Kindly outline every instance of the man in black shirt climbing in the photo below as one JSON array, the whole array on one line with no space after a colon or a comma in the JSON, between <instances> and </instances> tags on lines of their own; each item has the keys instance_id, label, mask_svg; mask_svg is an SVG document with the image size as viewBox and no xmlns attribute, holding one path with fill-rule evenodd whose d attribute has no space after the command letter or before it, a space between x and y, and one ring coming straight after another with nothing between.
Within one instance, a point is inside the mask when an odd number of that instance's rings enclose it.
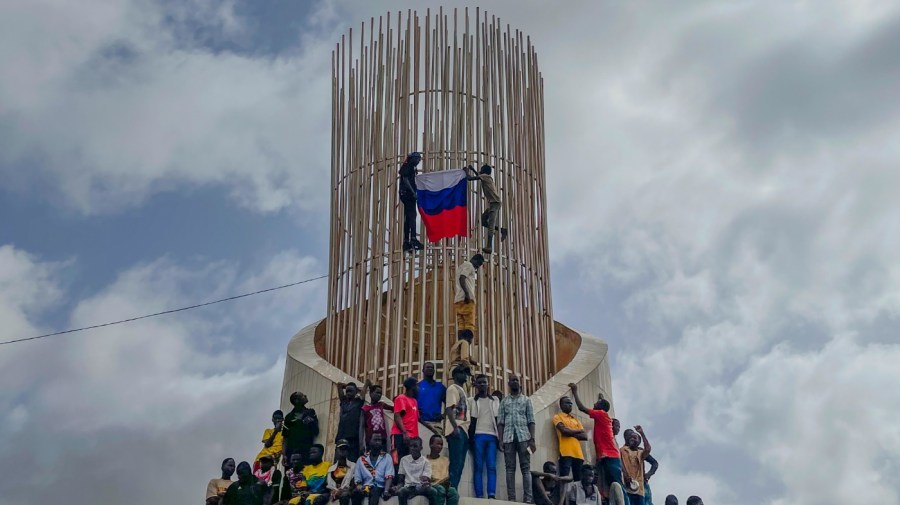
<instances>
[{"instance_id":1,"label":"man in black shirt climbing","mask_svg":"<svg viewBox=\"0 0 900 505\"><path fill-rule=\"evenodd\" d=\"M399 173L399 196L400 200L403 205L404 219L403 228L403 252L410 251L413 249L420 250L425 246L416 238L417 189L415 179L417 170L416 169L422 158L421 152L412 152L407 157L401 166Z\"/></svg>"}]
</instances>

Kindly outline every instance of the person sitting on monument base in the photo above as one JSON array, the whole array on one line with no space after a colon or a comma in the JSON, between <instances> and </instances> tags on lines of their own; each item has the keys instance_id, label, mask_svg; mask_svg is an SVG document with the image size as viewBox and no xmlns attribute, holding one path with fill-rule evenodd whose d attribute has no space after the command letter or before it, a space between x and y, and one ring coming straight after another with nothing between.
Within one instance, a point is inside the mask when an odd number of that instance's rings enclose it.
<instances>
[{"instance_id":1,"label":"person sitting on monument base","mask_svg":"<svg viewBox=\"0 0 900 505\"><path fill-rule=\"evenodd\" d=\"M422 454L422 441L418 437L409 441L409 454L400 459L398 479L401 484L395 488L400 505L407 505L410 499L417 496L424 496L430 505L435 505L435 491L432 486L432 468L431 461Z\"/></svg>"},{"instance_id":2,"label":"person sitting on monument base","mask_svg":"<svg viewBox=\"0 0 900 505\"><path fill-rule=\"evenodd\" d=\"M457 364L478 365L471 354L471 346L474 340L475 320L475 303L474 299L475 283L477 276L477 270L484 264L484 257L480 254L475 254L468 260L463 262L457 267L456 274L457 279L454 302L456 318L458 341L450 348L450 362L452 367Z\"/></svg>"},{"instance_id":3,"label":"person sitting on monument base","mask_svg":"<svg viewBox=\"0 0 900 505\"><path fill-rule=\"evenodd\" d=\"M482 249L485 254L492 254L493 239L496 232L499 231L501 235L501 241L505 241L508 234L508 230L497 225L498 217L501 206L501 200L493 179L491 175L492 169L491 165L484 164L478 173L471 165L464 168L467 172L467 180L479 181L484 198L487 205L487 209L483 213L481 217L481 224L486 230L486 234L485 247ZM468 175L470 171L472 175Z\"/></svg>"},{"instance_id":4,"label":"person sitting on monument base","mask_svg":"<svg viewBox=\"0 0 900 505\"><path fill-rule=\"evenodd\" d=\"M548 461L543 464L543 472L535 471L531 471L532 492L533 500L536 505L559 505L562 488L567 484L572 481L572 477L559 477L557 466L553 461Z\"/></svg>"}]
</instances>

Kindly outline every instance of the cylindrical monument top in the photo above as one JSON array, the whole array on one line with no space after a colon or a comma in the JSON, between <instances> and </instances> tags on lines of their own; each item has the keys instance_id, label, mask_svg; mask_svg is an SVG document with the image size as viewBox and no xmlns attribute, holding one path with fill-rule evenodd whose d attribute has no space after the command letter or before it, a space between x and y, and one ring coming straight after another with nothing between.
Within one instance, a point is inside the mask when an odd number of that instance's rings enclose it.
<instances>
[{"instance_id":1,"label":"cylindrical monument top","mask_svg":"<svg viewBox=\"0 0 900 505\"><path fill-rule=\"evenodd\" d=\"M425 361L434 361L439 376L449 374L444 363L457 337L454 303L457 265L481 251L485 233L480 216L487 207L478 182L470 182L467 192L468 235L428 244L423 251L403 252L403 208L398 197L398 169L409 151L423 152L422 173L490 164L501 200L498 225L509 229L508 239L496 242L479 273L476 288L475 372L487 373L493 386L501 389L508 372L523 374L523 389L532 392L554 374L556 365L547 244L543 87L536 54L529 38L482 11L455 11L406 12L373 19L344 36L333 52L332 169L328 310L324 350L326 360L360 380L370 379L396 393L404 376L418 373Z\"/></svg>"}]
</instances>

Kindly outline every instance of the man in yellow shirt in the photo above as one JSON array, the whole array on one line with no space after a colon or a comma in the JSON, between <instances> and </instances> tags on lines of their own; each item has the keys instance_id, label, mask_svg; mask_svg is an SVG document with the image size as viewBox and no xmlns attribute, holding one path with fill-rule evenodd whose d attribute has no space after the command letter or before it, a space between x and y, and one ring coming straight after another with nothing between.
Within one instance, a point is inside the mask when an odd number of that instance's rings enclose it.
<instances>
[{"instance_id":1,"label":"man in yellow shirt","mask_svg":"<svg viewBox=\"0 0 900 505\"><path fill-rule=\"evenodd\" d=\"M574 480L578 482L581 478L581 469L584 462L584 457L580 441L587 441L587 434L581 422L571 414L573 407L572 398L565 396L559 400L560 412L554 416L552 422L556 429L559 445L559 477L568 476L571 469Z\"/></svg>"},{"instance_id":2,"label":"man in yellow shirt","mask_svg":"<svg viewBox=\"0 0 900 505\"><path fill-rule=\"evenodd\" d=\"M282 432L284 419L283 411L277 409L272 415L273 428L265 429L261 441L264 446L256 457L253 467L254 472L259 468L259 461L262 457L269 456L276 463L280 460L283 450L283 436Z\"/></svg>"}]
</instances>

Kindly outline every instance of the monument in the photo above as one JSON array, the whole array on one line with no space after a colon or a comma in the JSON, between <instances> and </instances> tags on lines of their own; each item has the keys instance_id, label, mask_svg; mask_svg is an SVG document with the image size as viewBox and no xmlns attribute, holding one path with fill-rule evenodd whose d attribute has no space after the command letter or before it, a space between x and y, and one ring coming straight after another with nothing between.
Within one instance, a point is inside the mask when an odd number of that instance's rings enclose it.
<instances>
[{"instance_id":1,"label":"monument","mask_svg":"<svg viewBox=\"0 0 900 505\"><path fill-rule=\"evenodd\" d=\"M398 194L398 168L409 152L422 152L422 173L490 164L503 203L498 218L509 231L509 239L496 243L479 272L476 292L475 371L488 375L492 388L505 392L508 373L521 373L523 390L532 397L536 413L538 450L533 456L532 469L553 457L557 442L550 421L569 382L579 383L583 398L596 398L598 391L612 399L606 343L554 320L551 294L545 166L544 84L535 47L528 36L479 9L440 11L392 13L367 22L343 36L332 52L331 213L327 314L324 319L300 331L289 343L282 399L283 407L292 391L306 392L322 423L320 442L332 449L337 415L337 382L368 381L383 385L386 399L396 396L405 377L419 374L425 361L436 363L437 379L450 380L446 360L457 333L453 310L456 266L482 249L484 231L478 219L484 208L476 184L468 185L468 236L442 239L410 253L402 250L402 212ZM468 470L460 487L461 496L471 496Z\"/></svg>"}]
</instances>

